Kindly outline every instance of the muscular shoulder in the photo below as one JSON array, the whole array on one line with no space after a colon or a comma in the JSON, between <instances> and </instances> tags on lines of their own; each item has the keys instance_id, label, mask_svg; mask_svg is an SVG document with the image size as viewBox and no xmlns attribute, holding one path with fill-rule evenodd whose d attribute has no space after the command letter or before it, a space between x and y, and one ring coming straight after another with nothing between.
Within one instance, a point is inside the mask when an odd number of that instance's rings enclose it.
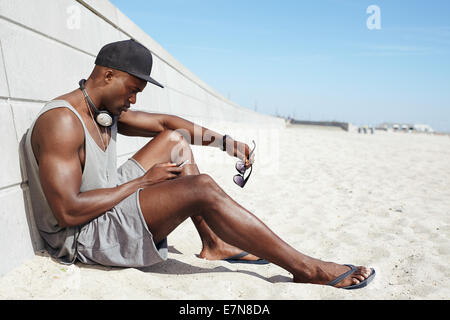
<instances>
[{"instance_id":1,"label":"muscular shoulder","mask_svg":"<svg viewBox=\"0 0 450 320\"><path fill-rule=\"evenodd\" d=\"M36 122L33 132L33 138L34 142L39 144L40 149L43 147L56 150L78 149L80 145L82 145L84 141L84 132L83 127L79 119L70 109L63 107L57 108L47 111L40 116Z\"/></svg>"}]
</instances>

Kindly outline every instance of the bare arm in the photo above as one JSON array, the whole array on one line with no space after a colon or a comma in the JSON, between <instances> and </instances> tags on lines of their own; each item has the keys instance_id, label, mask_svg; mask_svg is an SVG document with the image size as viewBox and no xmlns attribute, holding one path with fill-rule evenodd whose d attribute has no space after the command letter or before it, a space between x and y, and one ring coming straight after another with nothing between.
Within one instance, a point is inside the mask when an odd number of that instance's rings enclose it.
<instances>
[{"instance_id":1,"label":"bare arm","mask_svg":"<svg viewBox=\"0 0 450 320\"><path fill-rule=\"evenodd\" d=\"M175 130L184 136L184 137L190 144L216 147L222 150L223 146L223 135L212 130L198 125L192 122L177 116L171 115L128 110L127 112L123 112L119 119L118 128L120 134L135 136L154 137L160 132L168 129ZM246 158L249 153L250 149L245 143L233 140L226 143L234 147L226 150L228 154L242 159ZM252 157L252 164L254 160Z\"/></svg>"},{"instance_id":2,"label":"bare arm","mask_svg":"<svg viewBox=\"0 0 450 320\"><path fill-rule=\"evenodd\" d=\"M153 137L166 129L164 126L165 121L164 118L168 115L162 114L145 112L128 110L128 111L122 113L119 119L118 124L118 132L123 135L132 136Z\"/></svg>"},{"instance_id":3,"label":"bare arm","mask_svg":"<svg viewBox=\"0 0 450 320\"><path fill-rule=\"evenodd\" d=\"M154 137L159 133L167 129L174 130L178 130L186 139L191 144L211 146L222 148L222 141L223 135L203 127L177 116L164 114L128 110L128 111L121 114L118 124L118 132L125 135L132 136Z\"/></svg>"},{"instance_id":4,"label":"bare arm","mask_svg":"<svg viewBox=\"0 0 450 320\"><path fill-rule=\"evenodd\" d=\"M140 188L150 185L165 179L177 177L175 173L171 173L167 170L158 170L159 175L166 171L167 176L156 176L154 171L149 170L146 175L116 187L92 190L84 192L80 192L82 173L79 151L84 145L84 130L79 120L70 110L63 108L58 108L41 116L36 124L35 132L39 137L39 151L37 157L41 184L45 195L54 215L61 227L81 225L101 215Z\"/></svg>"}]
</instances>

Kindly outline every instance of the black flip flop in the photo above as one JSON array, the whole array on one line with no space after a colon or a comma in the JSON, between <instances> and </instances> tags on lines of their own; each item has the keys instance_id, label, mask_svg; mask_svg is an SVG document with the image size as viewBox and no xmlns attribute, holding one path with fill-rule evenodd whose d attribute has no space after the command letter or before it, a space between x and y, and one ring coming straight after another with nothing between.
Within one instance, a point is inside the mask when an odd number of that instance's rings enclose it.
<instances>
[{"instance_id":1,"label":"black flip flop","mask_svg":"<svg viewBox=\"0 0 450 320\"><path fill-rule=\"evenodd\" d=\"M254 264L262 265L265 264L269 264L270 262L264 259L252 260L246 260L240 259L243 257L248 255L249 253L244 251L236 255L223 259L221 260L231 263L235 263Z\"/></svg>"},{"instance_id":2,"label":"black flip flop","mask_svg":"<svg viewBox=\"0 0 450 320\"><path fill-rule=\"evenodd\" d=\"M346 290L358 289L362 288L366 286L372 281L375 276L376 272L372 267L371 270L371 274L364 280L358 284L352 285L345 287L339 288L342 289L348 289ZM332 281L327 284L328 285L333 286L337 284L343 280L350 275L357 271L357 267L353 265L349 264L344 264L349 267L350 267L350 270L342 274Z\"/></svg>"}]
</instances>

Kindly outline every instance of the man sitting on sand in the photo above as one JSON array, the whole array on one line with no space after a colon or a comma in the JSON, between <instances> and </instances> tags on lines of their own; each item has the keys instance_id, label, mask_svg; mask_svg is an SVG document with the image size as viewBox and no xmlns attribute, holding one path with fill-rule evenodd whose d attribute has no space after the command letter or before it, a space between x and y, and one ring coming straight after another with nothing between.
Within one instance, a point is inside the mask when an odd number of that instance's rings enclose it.
<instances>
[{"instance_id":1,"label":"man sitting on sand","mask_svg":"<svg viewBox=\"0 0 450 320\"><path fill-rule=\"evenodd\" d=\"M250 168L255 161L247 145L176 116L128 110L131 104L135 104L138 93L143 91L147 82L164 87L151 77L152 57L149 50L133 39L106 44L98 54L93 71L87 80L80 81L80 88L60 96L45 105L27 132L25 147L26 162L31 198L36 224L50 254L65 263L73 263L78 260L83 263L125 267L145 267L167 259L167 236L187 218L191 218L201 238L202 248L199 257L211 260L230 259L235 262L260 263L265 259L291 272L295 282L320 284L349 289L364 287L374 277L375 271L369 268L325 262L302 254L283 241L255 216L228 196L208 174L200 174L189 145L195 143L218 148L244 161L245 167ZM117 170L116 140L117 133L129 136L154 137ZM187 165L178 166L187 160Z\"/></svg>"}]
</instances>

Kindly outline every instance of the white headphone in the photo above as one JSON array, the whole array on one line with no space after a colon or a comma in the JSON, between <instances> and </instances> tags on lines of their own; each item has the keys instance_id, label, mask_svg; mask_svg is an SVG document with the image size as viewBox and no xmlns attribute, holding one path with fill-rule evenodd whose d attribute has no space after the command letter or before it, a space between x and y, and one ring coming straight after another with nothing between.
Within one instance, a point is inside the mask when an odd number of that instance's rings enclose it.
<instances>
[{"instance_id":1,"label":"white headphone","mask_svg":"<svg viewBox=\"0 0 450 320\"><path fill-rule=\"evenodd\" d=\"M95 121L100 125L104 127L109 127L113 125L114 119L113 115L108 111L106 110L99 110L92 101L88 95L85 89L85 84L86 80L82 78L79 82L79 86L85 97L89 105L93 108L95 115Z\"/></svg>"}]
</instances>

